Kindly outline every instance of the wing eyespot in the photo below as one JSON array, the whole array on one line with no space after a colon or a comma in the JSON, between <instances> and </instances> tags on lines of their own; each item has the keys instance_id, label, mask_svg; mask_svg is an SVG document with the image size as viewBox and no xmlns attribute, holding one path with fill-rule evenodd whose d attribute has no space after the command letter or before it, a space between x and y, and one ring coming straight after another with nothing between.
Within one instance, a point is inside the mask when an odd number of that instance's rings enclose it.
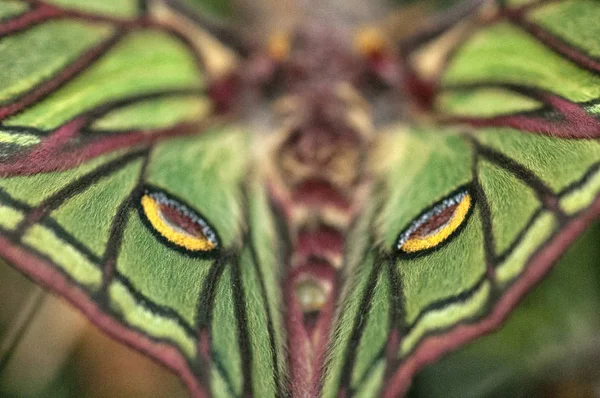
<instances>
[{"instance_id":1,"label":"wing eyespot","mask_svg":"<svg viewBox=\"0 0 600 398\"><path fill-rule=\"evenodd\" d=\"M396 249L402 252L411 254L435 248L447 241L466 221L472 207L473 201L471 194L466 189L462 189L436 204L430 209L417 218L399 237L396 245Z\"/></svg>"},{"instance_id":2,"label":"wing eyespot","mask_svg":"<svg viewBox=\"0 0 600 398\"><path fill-rule=\"evenodd\" d=\"M207 253L216 250L219 246L219 241L215 232L206 220L189 207L163 192L158 191L146 190L140 199L142 213L152 230L163 239L176 247L190 252Z\"/></svg>"}]
</instances>

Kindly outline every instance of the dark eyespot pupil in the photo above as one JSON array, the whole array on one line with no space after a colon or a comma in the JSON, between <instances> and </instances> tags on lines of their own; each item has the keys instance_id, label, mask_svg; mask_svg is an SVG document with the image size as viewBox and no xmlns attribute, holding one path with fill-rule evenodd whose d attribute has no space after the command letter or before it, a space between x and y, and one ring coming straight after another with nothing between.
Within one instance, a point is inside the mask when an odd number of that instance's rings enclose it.
<instances>
[{"instance_id":1,"label":"dark eyespot pupil","mask_svg":"<svg viewBox=\"0 0 600 398\"><path fill-rule=\"evenodd\" d=\"M409 238L425 237L433 233L441 227L445 225L451 218L455 211L459 203L456 203L444 208L441 212L430 217L426 222L421 225L409 235Z\"/></svg>"},{"instance_id":2,"label":"dark eyespot pupil","mask_svg":"<svg viewBox=\"0 0 600 398\"><path fill-rule=\"evenodd\" d=\"M162 203L159 205L161 213L165 220L167 222L174 227L180 229L184 232L192 236L199 237L205 237L202 231L202 226L199 225L193 220L178 210L166 204Z\"/></svg>"}]
</instances>

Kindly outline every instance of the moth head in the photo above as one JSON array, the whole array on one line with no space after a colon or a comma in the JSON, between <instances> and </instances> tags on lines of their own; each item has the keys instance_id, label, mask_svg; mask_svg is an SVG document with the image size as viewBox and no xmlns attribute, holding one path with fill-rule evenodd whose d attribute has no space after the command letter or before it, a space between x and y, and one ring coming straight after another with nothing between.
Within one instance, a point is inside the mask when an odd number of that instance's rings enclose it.
<instances>
[{"instance_id":1,"label":"moth head","mask_svg":"<svg viewBox=\"0 0 600 398\"><path fill-rule=\"evenodd\" d=\"M471 194L466 188L462 188L440 201L436 203L416 218L399 236L396 242L395 248L399 253L410 254L415 254L435 249L440 247L460 232L461 227L465 225L473 206L473 199Z\"/></svg>"},{"instance_id":2,"label":"moth head","mask_svg":"<svg viewBox=\"0 0 600 398\"><path fill-rule=\"evenodd\" d=\"M161 240L170 246L191 254L206 254L216 251L220 245L219 239L215 231L204 218L189 206L163 191L151 189L146 189L140 199L140 210L142 218L153 233Z\"/></svg>"}]
</instances>

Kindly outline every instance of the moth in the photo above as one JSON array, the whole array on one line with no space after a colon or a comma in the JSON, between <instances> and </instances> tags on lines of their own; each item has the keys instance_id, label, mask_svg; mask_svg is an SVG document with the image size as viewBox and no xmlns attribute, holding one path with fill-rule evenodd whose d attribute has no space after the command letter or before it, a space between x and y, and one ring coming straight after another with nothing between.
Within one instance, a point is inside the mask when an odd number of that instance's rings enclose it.
<instances>
[{"instance_id":1,"label":"moth","mask_svg":"<svg viewBox=\"0 0 600 398\"><path fill-rule=\"evenodd\" d=\"M433 4L392 5L382 1L272 1L231 4L168 0L3 0L0 9L0 256L40 285L71 303L104 333L154 359L179 376L193 397L393 397L405 395L417 371L473 340L496 329L580 233L600 215L600 74L599 4L594 1L468 1L436 14ZM217 18L214 5L230 7L232 18Z\"/></svg>"}]
</instances>

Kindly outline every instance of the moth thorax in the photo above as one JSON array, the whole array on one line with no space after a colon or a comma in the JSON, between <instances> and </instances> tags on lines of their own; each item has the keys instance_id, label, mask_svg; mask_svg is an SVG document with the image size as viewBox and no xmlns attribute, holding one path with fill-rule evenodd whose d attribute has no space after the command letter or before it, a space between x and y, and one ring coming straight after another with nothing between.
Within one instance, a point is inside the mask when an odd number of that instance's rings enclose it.
<instances>
[{"instance_id":1,"label":"moth thorax","mask_svg":"<svg viewBox=\"0 0 600 398\"><path fill-rule=\"evenodd\" d=\"M368 138L369 122L362 122L355 116L363 110L355 110L353 105L339 98L339 93L324 89L309 96L303 96L300 101L301 113L296 118L296 123L290 126L276 151L279 169L283 179L292 185L299 184L307 180L325 181L342 194L349 189L357 180L362 167L363 153L368 145Z\"/></svg>"}]
</instances>

